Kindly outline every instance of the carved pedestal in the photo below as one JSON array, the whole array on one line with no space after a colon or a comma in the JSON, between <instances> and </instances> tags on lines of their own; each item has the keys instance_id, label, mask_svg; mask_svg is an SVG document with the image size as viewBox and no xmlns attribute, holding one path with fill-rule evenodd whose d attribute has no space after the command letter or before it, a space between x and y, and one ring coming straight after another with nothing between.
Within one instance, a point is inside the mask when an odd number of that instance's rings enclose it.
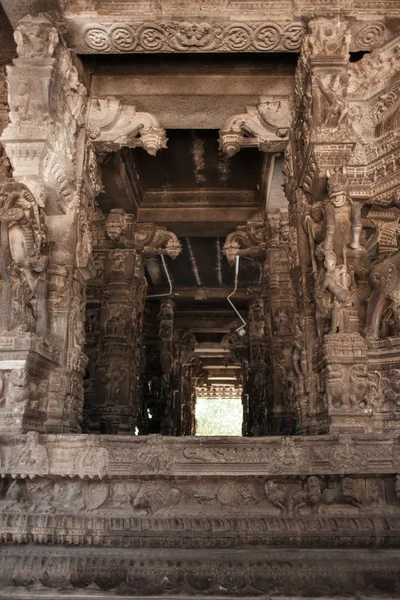
<instances>
[{"instance_id":1,"label":"carved pedestal","mask_svg":"<svg viewBox=\"0 0 400 600\"><path fill-rule=\"evenodd\" d=\"M373 416L376 399L373 375L368 373L367 364L367 346L365 340L357 333L351 334L332 334L324 336L319 349L317 361L317 367L321 372L324 384L321 390L323 399L321 403L321 407L325 405L329 418L329 429L331 433L343 431L366 432L373 431Z\"/></svg>"},{"instance_id":2,"label":"carved pedestal","mask_svg":"<svg viewBox=\"0 0 400 600\"><path fill-rule=\"evenodd\" d=\"M48 403L51 375L57 367L58 356L56 350L33 333L2 333L0 341L0 373L1 397L0 420L0 432L6 432L45 431L48 412Z\"/></svg>"}]
</instances>

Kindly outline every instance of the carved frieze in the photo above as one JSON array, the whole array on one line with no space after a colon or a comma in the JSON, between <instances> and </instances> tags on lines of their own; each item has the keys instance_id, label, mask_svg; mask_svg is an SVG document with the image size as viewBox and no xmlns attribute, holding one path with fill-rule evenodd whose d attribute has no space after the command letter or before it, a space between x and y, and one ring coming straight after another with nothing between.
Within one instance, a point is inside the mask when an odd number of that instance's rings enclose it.
<instances>
[{"instance_id":1,"label":"carved frieze","mask_svg":"<svg viewBox=\"0 0 400 600\"><path fill-rule=\"evenodd\" d=\"M69 38L75 48L83 53L174 52L270 52L276 51L293 52L299 51L304 33L304 24L297 22L282 23L276 22L265 22L212 23L204 21L167 21L154 23L100 23L86 23L82 26L74 27Z\"/></svg>"}]
</instances>

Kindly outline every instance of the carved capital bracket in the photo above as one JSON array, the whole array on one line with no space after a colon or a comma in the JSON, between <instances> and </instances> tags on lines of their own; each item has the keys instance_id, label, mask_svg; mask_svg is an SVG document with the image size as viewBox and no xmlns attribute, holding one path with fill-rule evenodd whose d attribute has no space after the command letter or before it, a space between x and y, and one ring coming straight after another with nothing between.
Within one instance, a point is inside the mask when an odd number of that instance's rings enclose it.
<instances>
[{"instance_id":1,"label":"carved capital bracket","mask_svg":"<svg viewBox=\"0 0 400 600\"><path fill-rule=\"evenodd\" d=\"M244 226L238 226L236 230L227 236L223 249L223 253L226 257L230 265L234 264L237 256L246 256L256 260L265 260L266 256L266 252L268 248L277 247L288 241L288 222L287 211L278 211L268 214L266 222L260 221L250 221Z\"/></svg>"},{"instance_id":2,"label":"carved capital bracket","mask_svg":"<svg viewBox=\"0 0 400 600\"><path fill-rule=\"evenodd\" d=\"M86 88L80 83L78 72L73 62L71 53L65 45L58 31L47 17L41 14L35 17L27 16L19 22L14 34L17 45L18 58L7 69L7 79L9 92L10 122L3 133L1 139L13 168L15 180L25 184L30 189L39 205L44 207L48 196L53 195L64 212L76 197L77 151L76 145L79 129L83 127L86 104Z\"/></svg>"},{"instance_id":3,"label":"carved capital bracket","mask_svg":"<svg viewBox=\"0 0 400 600\"><path fill-rule=\"evenodd\" d=\"M102 99L98 98L92 98L90 103L89 118L89 128L93 142L98 150L104 152L116 151L125 145L132 148L143 147L151 156L155 156L160 149L167 147L167 139L165 131L161 126L157 118L153 114L142 112L137 112L134 106L122 105L120 101L113 98Z\"/></svg>"},{"instance_id":4,"label":"carved capital bracket","mask_svg":"<svg viewBox=\"0 0 400 600\"><path fill-rule=\"evenodd\" d=\"M136 223L133 216L128 214L122 209L114 209L110 211L105 227L106 234L109 239L118 246L125 247L131 247L142 253L146 257L153 257L159 255L167 255L174 259L181 253L181 245L177 237L174 233L169 231L164 227L148 223Z\"/></svg>"},{"instance_id":5,"label":"carved capital bracket","mask_svg":"<svg viewBox=\"0 0 400 600\"><path fill-rule=\"evenodd\" d=\"M260 151L269 152L279 152L284 150L288 141L289 113L288 98L272 97L261 97L258 106L248 106L245 113L235 115L228 119L221 130L219 139L220 149L229 156L233 156L243 147L257 147Z\"/></svg>"}]
</instances>

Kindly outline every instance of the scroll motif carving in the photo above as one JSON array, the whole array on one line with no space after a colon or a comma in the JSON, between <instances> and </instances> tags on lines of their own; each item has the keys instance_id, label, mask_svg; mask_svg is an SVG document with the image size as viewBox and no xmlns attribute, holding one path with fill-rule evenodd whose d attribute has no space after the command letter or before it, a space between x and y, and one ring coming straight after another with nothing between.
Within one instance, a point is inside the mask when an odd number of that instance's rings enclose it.
<instances>
[{"instance_id":1,"label":"scroll motif carving","mask_svg":"<svg viewBox=\"0 0 400 600\"><path fill-rule=\"evenodd\" d=\"M280 24L275 22L215 24L204 22L177 22L172 21L151 24L115 23L110 26L99 24L89 24L85 26L82 40L79 44L84 52L106 53L111 52L242 52L269 52L282 50L291 52L295 52L300 48L304 32L304 26L300 23L290 23Z\"/></svg>"}]
</instances>

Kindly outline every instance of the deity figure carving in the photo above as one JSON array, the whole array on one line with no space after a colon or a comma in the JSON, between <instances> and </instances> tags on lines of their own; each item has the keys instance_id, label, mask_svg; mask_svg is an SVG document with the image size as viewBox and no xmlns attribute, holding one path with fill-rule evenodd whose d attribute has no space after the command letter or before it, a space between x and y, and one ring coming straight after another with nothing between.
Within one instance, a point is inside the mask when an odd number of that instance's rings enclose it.
<instances>
[{"instance_id":1,"label":"deity figure carving","mask_svg":"<svg viewBox=\"0 0 400 600\"><path fill-rule=\"evenodd\" d=\"M361 203L353 202L348 195L348 180L345 168L333 172L328 170L328 198L322 207L315 206L311 216L307 215L304 220L305 228L309 238L311 258L315 281L315 293L317 309L317 325L320 336L324 332L322 323L325 317L330 317L330 333L343 333L349 330L348 310L351 305L352 288L356 285L356 276L364 276L368 263L367 249L361 244L362 223L361 218ZM325 261L321 269L321 260Z\"/></svg>"},{"instance_id":2,"label":"deity figure carving","mask_svg":"<svg viewBox=\"0 0 400 600\"><path fill-rule=\"evenodd\" d=\"M4 317L6 329L16 329L24 331L34 331L40 335L45 335L47 331L47 311L46 307L47 293L46 271L48 260L46 249L46 233L43 214L30 193L22 184L6 184L2 189L1 224L2 259L0 265L0 273L3 280L3 293L5 297L3 309L7 307Z\"/></svg>"},{"instance_id":3,"label":"deity figure carving","mask_svg":"<svg viewBox=\"0 0 400 600\"><path fill-rule=\"evenodd\" d=\"M321 112L321 124L327 127L334 128L348 124L349 108L347 97L349 80L347 75L343 75L341 76L332 76L329 84L325 85L321 77L316 77L316 82L319 90L325 102L326 106Z\"/></svg>"},{"instance_id":4,"label":"deity figure carving","mask_svg":"<svg viewBox=\"0 0 400 600\"><path fill-rule=\"evenodd\" d=\"M348 54L351 40L351 36L348 25L345 21L340 21L339 18L335 19L329 19L321 17L312 19L309 23L309 28L310 32L307 39L308 45L312 56L325 56L334 57L338 56L342 57Z\"/></svg>"}]
</instances>

